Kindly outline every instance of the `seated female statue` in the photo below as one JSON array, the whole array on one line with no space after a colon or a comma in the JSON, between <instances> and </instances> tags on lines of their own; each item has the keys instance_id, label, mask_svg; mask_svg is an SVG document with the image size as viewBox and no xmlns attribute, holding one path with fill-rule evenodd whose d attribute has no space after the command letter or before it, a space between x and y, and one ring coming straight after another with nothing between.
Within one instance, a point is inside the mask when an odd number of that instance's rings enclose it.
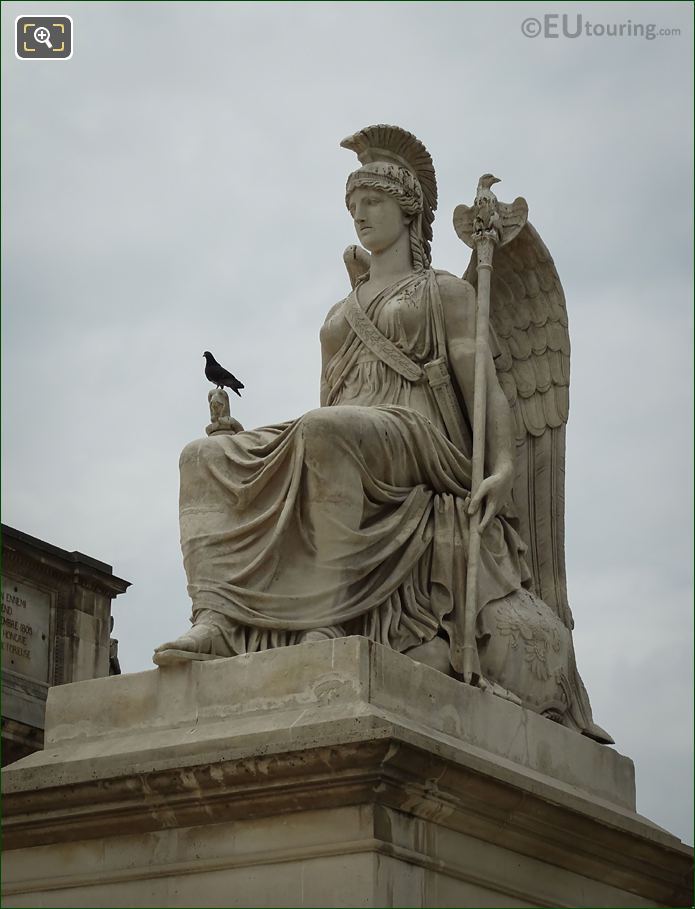
<instances>
[{"instance_id":1,"label":"seated female statue","mask_svg":"<svg viewBox=\"0 0 695 909\"><path fill-rule=\"evenodd\" d=\"M181 454L180 522L183 557L193 609L191 630L156 649L155 662L217 658L345 635L362 635L453 674L448 653L453 624L464 605L468 531L470 516L480 508L482 533L476 609L480 663L476 677L494 690L596 738L608 738L592 722L589 704L574 665L570 630L535 593L511 506L515 451L513 421L491 354L487 353L486 479L471 499L470 433L475 359L475 291L467 281L431 268L429 243L437 188L429 155L416 137L395 127L374 127L361 132L360 167L347 179L346 202L360 243L369 253L368 270L358 277L351 293L330 309L320 333L322 355L321 406L294 421L234 434L216 434L189 444ZM436 383L451 376L449 412L441 406ZM531 641L536 656L529 662L527 642Z\"/></svg>"}]
</instances>

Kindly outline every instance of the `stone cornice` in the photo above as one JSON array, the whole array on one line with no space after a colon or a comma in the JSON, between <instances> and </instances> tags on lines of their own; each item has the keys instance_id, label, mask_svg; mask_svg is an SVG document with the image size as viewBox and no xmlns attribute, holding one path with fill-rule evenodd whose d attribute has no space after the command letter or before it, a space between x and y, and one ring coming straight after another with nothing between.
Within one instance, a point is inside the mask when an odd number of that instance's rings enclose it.
<instances>
[{"instance_id":1,"label":"stone cornice","mask_svg":"<svg viewBox=\"0 0 695 909\"><path fill-rule=\"evenodd\" d=\"M112 566L77 551L69 552L23 532L2 524L2 539L3 557L5 572L15 564L28 577L39 575L48 578L68 581L106 595L112 599L126 591L131 583L113 575Z\"/></svg>"},{"instance_id":2,"label":"stone cornice","mask_svg":"<svg viewBox=\"0 0 695 909\"><path fill-rule=\"evenodd\" d=\"M386 738L270 755L261 755L179 768L129 774L115 778L6 794L4 801L4 849L9 850L28 846L254 818L291 812L364 804L378 805L399 810L667 905L687 905L691 871L690 850L653 825L632 823L617 811L612 823L548 800L548 792L522 788L509 781L494 778L398 740Z\"/></svg>"}]
</instances>

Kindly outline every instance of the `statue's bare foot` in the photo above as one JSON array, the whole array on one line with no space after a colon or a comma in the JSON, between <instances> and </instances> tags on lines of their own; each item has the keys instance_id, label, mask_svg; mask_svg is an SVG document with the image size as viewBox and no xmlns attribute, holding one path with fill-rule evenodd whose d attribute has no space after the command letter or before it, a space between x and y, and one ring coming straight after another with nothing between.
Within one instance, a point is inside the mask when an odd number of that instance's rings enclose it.
<instances>
[{"instance_id":1,"label":"statue's bare foot","mask_svg":"<svg viewBox=\"0 0 695 909\"><path fill-rule=\"evenodd\" d=\"M224 643L220 630L211 625L197 624L192 627L190 631L173 641L167 642L157 647L153 656L153 662L160 666L169 665L181 662L217 659L230 655Z\"/></svg>"}]
</instances>

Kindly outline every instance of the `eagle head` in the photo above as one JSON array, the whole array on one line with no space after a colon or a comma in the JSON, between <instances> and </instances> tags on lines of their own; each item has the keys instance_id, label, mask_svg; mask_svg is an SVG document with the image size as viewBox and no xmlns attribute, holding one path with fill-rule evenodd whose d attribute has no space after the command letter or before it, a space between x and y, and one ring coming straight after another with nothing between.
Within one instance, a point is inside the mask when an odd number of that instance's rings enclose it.
<instances>
[{"instance_id":1,"label":"eagle head","mask_svg":"<svg viewBox=\"0 0 695 909\"><path fill-rule=\"evenodd\" d=\"M501 182L499 178L490 173L486 173L479 178L479 187L486 189L490 189L493 184Z\"/></svg>"}]
</instances>

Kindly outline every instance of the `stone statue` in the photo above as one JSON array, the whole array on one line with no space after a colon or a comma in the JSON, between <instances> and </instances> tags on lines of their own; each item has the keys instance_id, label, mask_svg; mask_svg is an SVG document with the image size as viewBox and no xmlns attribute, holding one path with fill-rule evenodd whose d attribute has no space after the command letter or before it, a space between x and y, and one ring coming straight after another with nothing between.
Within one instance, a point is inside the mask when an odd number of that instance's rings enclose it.
<instances>
[{"instance_id":1,"label":"stone statue","mask_svg":"<svg viewBox=\"0 0 695 909\"><path fill-rule=\"evenodd\" d=\"M476 288L480 273L475 251L464 280L431 267L430 243L438 190L431 157L420 141L402 128L380 125L364 129L340 143L357 154L361 166L348 177L345 199L362 248L350 247L344 256L353 290L329 311L320 334L322 357L320 407L293 421L234 434L216 432L186 446L181 456L180 523L183 556L193 608L191 630L155 651L156 664L217 658L347 635L362 635L516 702L604 743L613 739L593 722L589 701L575 664L564 568L564 432L568 408L569 344L564 296L551 256L525 217L516 223L513 239L497 249L490 285L490 335L476 362ZM497 236L509 220L489 188L498 179L487 173L478 188L486 194L467 222L466 206L457 208L457 230ZM484 475L471 494L475 387L480 374L485 378ZM473 633L468 670L464 672L456 654L457 630L465 613L467 590ZM469 542L478 535L473 594L469 589ZM519 214L518 201L503 210Z\"/></svg>"}]
</instances>

